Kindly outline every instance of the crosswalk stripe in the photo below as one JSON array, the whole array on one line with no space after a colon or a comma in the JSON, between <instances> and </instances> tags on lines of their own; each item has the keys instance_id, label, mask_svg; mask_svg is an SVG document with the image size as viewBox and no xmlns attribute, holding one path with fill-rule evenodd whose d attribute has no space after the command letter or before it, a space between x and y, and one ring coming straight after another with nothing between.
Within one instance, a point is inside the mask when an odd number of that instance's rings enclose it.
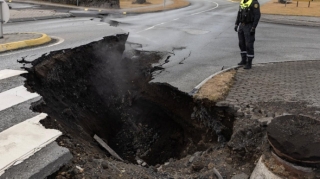
<instances>
[{"instance_id":1,"label":"crosswalk stripe","mask_svg":"<svg viewBox=\"0 0 320 179\"><path fill-rule=\"evenodd\" d=\"M11 77L26 73L28 72L26 71L18 70L4 69L5 70L0 70L0 80Z\"/></svg>"},{"instance_id":2,"label":"crosswalk stripe","mask_svg":"<svg viewBox=\"0 0 320 179\"><path fill-rule=\"evenodd\" d=\"M27 91L27 90L24 86L20 86L0 93L0 111L1 111L8 108L23 102L34 98L39 96L39 94L35 93L31 93Z\"/></svg>"},{"instance_id":3,"label":"crosswalk stripe","mask_svg":"<svg viewBox=\"0 0 320 179\"><path fill-rule=\"evenodd\" d=\"M47 129L42 126L39 121L45 118L47 114L42 113L38 115L25 121L13 126L6 130L0 133L0 177L4 172L4 171L10 167L10 166L15 165L20 163L24 160L28 158L38 151L58 138L58 137L63 134L59 131L54 129Z\"/></svg>"}]
</instances>

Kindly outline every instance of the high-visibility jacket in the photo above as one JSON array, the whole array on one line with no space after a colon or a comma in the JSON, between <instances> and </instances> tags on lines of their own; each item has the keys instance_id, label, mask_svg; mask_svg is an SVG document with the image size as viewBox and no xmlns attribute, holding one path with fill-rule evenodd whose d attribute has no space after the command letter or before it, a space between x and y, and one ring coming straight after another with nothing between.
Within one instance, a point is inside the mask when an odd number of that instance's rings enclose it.
<instances>
[{"instance_id":1,"label":"high-visibility jacket","mask_svg":"<svg viewBox=\"0 0 320 179\"><path fill-rule=\"evenodd\" d=\"M252 5L253 0L249 0L245 2L243 1L245 0L241 0L240 4L240 8L243 9L250 7L251 3Z\"/></svg>"},{"instance_id":2,"label":"high-visibility jacket","mask_svg":"<svg viewBox=\"0 0 320 179\"><path fill-rule=\"evenodd\" d=\"M256 0L241 0L237 17L235 24L238 25L241 23L243 23L247 24L252 23L253 28L257 27L259 21L261 16L260 10L260 6L258 1Z\"/></svg>"}]
</instances>

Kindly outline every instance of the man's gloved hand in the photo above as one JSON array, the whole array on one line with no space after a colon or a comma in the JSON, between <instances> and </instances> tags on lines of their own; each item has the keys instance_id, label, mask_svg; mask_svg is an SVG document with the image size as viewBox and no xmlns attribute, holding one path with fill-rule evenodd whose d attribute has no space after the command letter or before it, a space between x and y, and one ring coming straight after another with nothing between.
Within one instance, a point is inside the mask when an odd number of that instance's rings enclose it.
<instances>
[{"instance_id":1,"label":"man's gloved hand","mask_svg":"<svg viewBox=\"0 0 320 179\"><path fill-rule=\"evenodd\" d=\"M250 31L250 35L254 35L255 33L255 28L253 26L252 29Z\"/></svg>"},{"instance_id":2,"label":"man's gloved hand","mask_svg":"<svg viewBox=\"0 0 320 179\"><path fill-rule=\"evenodd\" d=\"M238 25L235 25L234 29L236 33L237 31L238 33Z\"/></svg>"}]
</instances>

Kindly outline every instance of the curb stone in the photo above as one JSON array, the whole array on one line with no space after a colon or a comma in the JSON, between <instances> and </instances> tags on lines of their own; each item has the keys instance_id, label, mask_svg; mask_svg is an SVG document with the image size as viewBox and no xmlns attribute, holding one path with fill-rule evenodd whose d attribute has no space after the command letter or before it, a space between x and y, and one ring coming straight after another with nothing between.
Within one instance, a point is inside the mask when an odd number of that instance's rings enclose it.
<instances>
[{"instance_id":1,"label":"curb stone","mask_svg":"<svg viewBox=\"0 0 320 179\"><path fill-rule=\"evenodd\" d=\"M140 7L130 8L120 9L122 8L117 9L113 9L94 7L78 6L66 4L52 3L46 2L42 2L30 0L15 0L15 2L26 3L41 5L46 6L58 7L62 7L72 9L85 10L83 9L98 11L102 10L103 11L108 11L108 13L115 14L122 14L124 13L128 15L129 14L141 14L148 13L161 12L171 10L178 9L190 6L191 5L190 1L187 6L183 6L162 10L155 10L144 12L145 11L139 12L135 10L142 9L146 9L148 8ZM156 3L157 7L163 5L161 4L157 4ZM185 1L189 2L187 0ZM170 3L169 5L171 5Z\"/></svg>"},{"instance_id":2,"label":"curb stone","mask_svg":"<svg viewBox=\"0 0 320 179\"><path fill-rule=\"evenodd\" d=\"M7 43L3 44L0 44L0 52L3 52L11 50L19 49L27 47L35 46L44 44L51 41L51 39L48 35L41 33L33 33L35 34L39 34L43 35L39 38L27 40L20 41Z\"/></svg>"},{"instance_id":3,"label":"curb stone","mask_svg":"<svg viewBox=\"0 0 320 179\"><path fill-rule=\"evenodd\" d=\"M21 163L10 168L2 175L0 177L5 179L14 178L18 179L19 178L25 178L34 179L45 178L55 172L62 166L71 160L73 156L67 148L59 146L56 142L53 142L30 157Z\"/></svg>"},{"instance_id":4,"label":"curb stone","mask_svg":"<svg viewBox=\"0 0 320 179\"><path fill-rule=\"evenodd\" d=\"M194 96L205 83L209 80L215 76L227 71L234 69L236 69L240 67L241 66L236 65L238 66L233 66L220 71L215 73L211 75L201 82L195 87L194 88L194 89L189 92L189 95Z\"/></svg>"},{"instance_id":5,"label":"curb stone","mask_svg":"<svg viewBox=\"0 0 320 179\"><path fill-rule=\"evenodd\" d=\"M271 23L288 25L301 26L319 27L320 25L320 21L317 17L301 16L283 15L277 15L267 14L263 14L263 15L260 20L262 22Z\"/></svg>"},{"instance_id":6,"label":"curb stone","mask_svg":"<svg viewBox=\"0 0 320 179\"><path fill-rule=\"evenodd\" d=\"M37 17L23 18L11 19L7 22L10 23L20 22L31 21L42 20L55 19L59 19L73 17L71 14L66 14L66 15L50 16Z\"/></svg>"}]
</instances>

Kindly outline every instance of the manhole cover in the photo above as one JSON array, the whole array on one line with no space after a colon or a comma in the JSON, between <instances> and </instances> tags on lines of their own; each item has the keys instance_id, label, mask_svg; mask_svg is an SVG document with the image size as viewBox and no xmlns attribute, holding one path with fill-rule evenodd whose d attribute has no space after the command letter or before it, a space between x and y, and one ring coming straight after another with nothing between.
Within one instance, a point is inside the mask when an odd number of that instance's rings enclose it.
<instances>
[{"instance_id":1,"label":"manhole cover","mask_svg":"<svg viewBox=\"0 0 320 179\"><path fill-rule=\"evenodd\" d=\"M308 164L315 164L320 163L320 121L305 116L297 115L287 115L275 118L270 124L267 129L269 142L273 148L276 154L283 158L293 162L299 162Z\"/></svg>"}]
</instances>

